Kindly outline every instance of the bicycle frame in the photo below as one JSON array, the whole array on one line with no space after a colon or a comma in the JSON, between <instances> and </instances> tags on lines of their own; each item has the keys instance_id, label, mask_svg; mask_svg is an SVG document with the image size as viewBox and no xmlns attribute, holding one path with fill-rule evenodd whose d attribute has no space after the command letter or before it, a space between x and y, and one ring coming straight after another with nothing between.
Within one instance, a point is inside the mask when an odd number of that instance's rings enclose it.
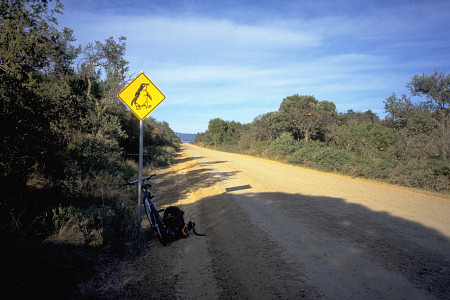
<instances>
[{"instance_id":1,"label":"bicycle frame","mask_svg":"<svg viewBox=\"0 0 450 300\"><path fill-rule=\"evenodd\" d=\"M151 228L158 233L158 236L163 245L166 245L167 241L167 229L155 205L151 200L154 197L148 189L152 186L147 183L144 184L145 180L149 179L157 175L155 174L142 178L142 187L141 187L143 195L143 201L147 217L150 223ZM132 185L138 182L140 180L136 180L125 184L128 185Z\"/></svg>"},{"instance_id":2,"label":"bicycle frame","mask_svg":"<svg viewBox=\"0 0 450 300\"><path fill-rule=\"evenodd\" d=\"M160 216L155 204L150 200L154 196L147 190L148 186L145 185L142 189L143 191L143 200L145 208L146 213L150 223L150 225L152 229L157 231L159 237L164 246L166 242L166 232L167 230Z\"/></svg>"}]
</instances>

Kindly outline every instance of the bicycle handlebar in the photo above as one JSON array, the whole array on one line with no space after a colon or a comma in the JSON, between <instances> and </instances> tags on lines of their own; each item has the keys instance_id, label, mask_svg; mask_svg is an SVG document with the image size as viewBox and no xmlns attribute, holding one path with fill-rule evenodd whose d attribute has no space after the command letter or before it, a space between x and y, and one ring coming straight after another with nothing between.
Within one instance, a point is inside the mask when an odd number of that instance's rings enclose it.
<instances>
[{"instance_id":1,"label":"bicycle handlebar","mask_svg":"<svg viewBox=\"0 0 450 300\"><path fill-rule=\"evenodd\" d=\"M157 175L155 174L153 174L142 178L142 182L144 182L144 181L153 177ZM129 186L134 184L138 182L139 180L139 179L125 184L123 185L128 186Z\"/></svg>"}]
</instances>

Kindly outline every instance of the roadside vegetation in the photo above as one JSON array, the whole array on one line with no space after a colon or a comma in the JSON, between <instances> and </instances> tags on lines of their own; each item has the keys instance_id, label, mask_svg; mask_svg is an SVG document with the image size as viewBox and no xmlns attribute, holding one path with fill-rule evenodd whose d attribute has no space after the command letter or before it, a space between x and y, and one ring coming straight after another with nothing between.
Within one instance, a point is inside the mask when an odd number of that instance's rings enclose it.
<instances>
[{"instance_id":1,"label":"roadside vegetation","mask_svg":"<svg viewBox=\"0 0 450 300\"><path fill-rule=\"evenodd\" d=\"M210 120L207 131L197 134L195 143L202 146L228 151L260 156L289 163L342 174L379 180L410 187L433 190L448 193L450 185L450 75L437 71L430 75L415 75L407 85L411 94L399 97L394 93L384 101L386 116L383 120L370 110L363 112L350 110L344 113L337 113L335 103L326 100L320 101L313 96L296 94L283 99L278 110L257 116L251 123L247 124L217 118Z\"/></svg>"},{"instance_id":2,"label":"roadside vegetation","mask_svg":"<svg viewBox=\"0 0 450 300\"><path fill-rule=\"evenodd\" d=\"M139 145L139 122L115 96L131 78L128 72L128 63L124 58L126 46L124 37L95 41L83 47L75 44L76 40L70 28L58 29L56 16L61 13L62 7L61 2L11 0L0 3L0 127L2 131L0 145L0 185L1 189L0 220L3 265L24 274L9 276L18 290L29 281L16 279L29 277L34 286L42 282L32 266L38 264L36 255L49 241L75 245L88 245L105 249L113 245L125 245L136 240L136 190L130 191L123 187L123 183L137 176L137 156ZM146 165L147 169L170 164L181 142L167 123L148 118L144 122ZM58 259L47 253L48 263Z\"/></svg>"}]
</instances>

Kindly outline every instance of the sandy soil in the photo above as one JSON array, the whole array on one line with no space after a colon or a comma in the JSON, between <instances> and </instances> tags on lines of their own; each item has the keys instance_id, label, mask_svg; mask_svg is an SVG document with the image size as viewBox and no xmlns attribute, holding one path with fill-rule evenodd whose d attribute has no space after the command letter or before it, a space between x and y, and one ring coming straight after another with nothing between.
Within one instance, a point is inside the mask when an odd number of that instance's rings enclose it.
<instances>
[{"instance_id":1,"label":"sandy soil","mask_svg":"<svg viewBox=\"0 0 450 300\"><path fill-rule=\"evenodd\" d=\"M304 297L310 299L450 299L450 198L389 185L309 170L251 157L214 151L184 144L183 150L172 167L160 171L154 183L155 203L161 208L176 204L186 212L185 219L194 221L198 232L205 232L208 237L192 236L164 247L150 234L147 220L142 216L143 230L149 234L149 245L139 254L119 261L104 262L94 278L80 286L101 299L155 299L168 298L191 299L295 299Z\"/></svg>"}]
</instances>

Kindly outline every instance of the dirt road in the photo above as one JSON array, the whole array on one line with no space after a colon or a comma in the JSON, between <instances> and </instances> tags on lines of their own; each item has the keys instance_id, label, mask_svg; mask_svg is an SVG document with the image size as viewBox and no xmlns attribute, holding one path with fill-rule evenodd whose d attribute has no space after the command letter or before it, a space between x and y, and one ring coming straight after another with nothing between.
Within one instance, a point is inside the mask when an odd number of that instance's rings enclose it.
<instances>
[{"instance_id":1,"label":"dirt road","mask_svg":"<svg viewBox=\"0 0 450 300\"><path fill-rule=\"evenodd\" d=\"M192 236L162 248L156 238L150 239L149 246L138 258L124 260L121 265L105 266L103 279L96 281L99 298L125 298L234 299L295 299L303 297L311 299L450 299L450 199L394 186L319 172L246 156L219 152L185 144L174 166L160 171L154 186L157 197L155 201L159 206L178 205L186 212L185 219L195 221L199 232L207 232L207 237ZM143 215L144 231L148 224ZM154 272L161 274L157 279Z\"/></svg>"}]
</instances>

